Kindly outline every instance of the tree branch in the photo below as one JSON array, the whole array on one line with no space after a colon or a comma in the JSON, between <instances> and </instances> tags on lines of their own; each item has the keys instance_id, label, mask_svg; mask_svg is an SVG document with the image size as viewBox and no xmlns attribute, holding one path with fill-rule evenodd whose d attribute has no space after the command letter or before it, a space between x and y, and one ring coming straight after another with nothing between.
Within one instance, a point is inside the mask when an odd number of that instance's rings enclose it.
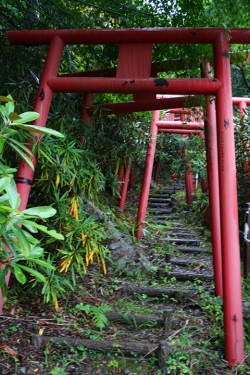
<instances>
[{"instance_id":1,"label":"tree branch","mask_svg":"<svg viewBox=\"0 0 250 375\"><path fill-rule=\"evenodd\" d=\"M237 68L238 67L240 71L245 84L249 91L250 91L250 84L249 84L245 75L244 68L242 66L238 66L237 64Z\"/></svg>"}]
</instances>

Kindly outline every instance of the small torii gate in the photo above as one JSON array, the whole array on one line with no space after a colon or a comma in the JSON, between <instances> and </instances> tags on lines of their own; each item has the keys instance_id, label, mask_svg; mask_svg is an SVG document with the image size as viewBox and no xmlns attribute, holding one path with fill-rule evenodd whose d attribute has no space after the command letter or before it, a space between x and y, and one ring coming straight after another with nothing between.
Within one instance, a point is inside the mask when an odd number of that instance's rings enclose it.
<instances>
[{"instance_id":1,"label":"small torii gate","mask_svg":"<svg viewBox=\"0 0 250 375\"><path fill-rule=\"evenodd\" d=\"M213 164L212 170L218 170L219 182L218 200L221 208L219 217L222 230L221 235L223 279L223 296L225 335L225 346L226 358L231 366L244 362L243 328L241 286L240 257L238 231L238 215L235 160L232 103L229 50L229 44L250 44L250 29L232 29L226 32L222 29L216 28L158 28L154 29L103 29L12 31L6 32L11 44L20 45L35 45L48 44L49 48L34 108L35 111L40 113L40 118L36 121L36 125L45 126L52 98L54 92L114 93L127 93L134 94L134 101L144 101L154 100L156 94L191 94L216 95L216 112L217 126L213 123L207 125L209 135L217 133L218 155L218 166ZM215 78L189 79L171 79L157 78L151 74L151 57L153 44L212 44L214 53L214 60ZM116 77L85 76L81 73L74 76L57 76L65 44L115 44L120 44ZM17 187L21 198L20 210L25 209L28 200L34 173L22 160L18 173ZM217 147L212 139L209 146ZM144 111L150 109L143 104Z\"/></svg>"}]
</instances>

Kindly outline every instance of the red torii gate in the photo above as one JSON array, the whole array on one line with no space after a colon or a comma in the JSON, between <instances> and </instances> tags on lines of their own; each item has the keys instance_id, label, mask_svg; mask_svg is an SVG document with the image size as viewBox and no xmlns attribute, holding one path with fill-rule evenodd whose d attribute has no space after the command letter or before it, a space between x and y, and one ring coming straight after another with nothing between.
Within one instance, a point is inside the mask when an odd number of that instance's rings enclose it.
<instances>
[{"instance_id":1,"label":"red torii gate","mask_svg":"<svg viewBox=\"0 0 250 375\"><path fill-rule=\"evenodd\" d=\"M10 31L6 33L12 44L29 45L49 44L49 49L36 100L34 110L40 113L40 118L36 121L36 125L45 126L52 98L53 92L118 93L129 93L134 94L134 100L152 99L153 94L199 94L216 96L216 104L219 174L219 187L221 214L220 215L222 231L221 241L222 245L223 272L224 312L226 358L231 366L244 361L243 331L241 287L240 258L238 232L238 216L234 143L232 108L231 102L232 98L229 53L229 43L246 44L250 43L250 29L232 29L226 32L218 28L165 28L160 29L136 29L62 30ZM169 79L150 77L152 44L213 44L215 78L189 79ZM66 44L113 44L118 43L120 47L116 77L63 77L57 76L63 51ZM22 161L18 173L18 188L21 198L20 209L24 209L27 203L34 172ZM211 127L215 130L215 126L211 123Z\"/></svg>"}]
</instances>

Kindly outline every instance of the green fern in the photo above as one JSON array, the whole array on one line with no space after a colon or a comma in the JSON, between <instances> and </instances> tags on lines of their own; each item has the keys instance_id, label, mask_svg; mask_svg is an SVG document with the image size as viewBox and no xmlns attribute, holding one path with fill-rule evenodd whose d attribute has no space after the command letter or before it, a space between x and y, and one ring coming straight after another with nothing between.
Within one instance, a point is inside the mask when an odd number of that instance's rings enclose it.
<instances>
[{"instance_id":1,"label":"green fern","mask_svg":"<svg viewBox=\"0 0 250 375\"><path fill-rule=\"evenodd\" d=\"M107 304L103 303L101 305L97 306L93 306L89 304L83 305L83 303L79 303L75 308L78 310L84 311L85 313L86 314L92 318L94 325L102 331L103 328L109 324L109 320L107 318L105 314L109 311L111 311L111 309Z\"/></svg>"}]
</instances>

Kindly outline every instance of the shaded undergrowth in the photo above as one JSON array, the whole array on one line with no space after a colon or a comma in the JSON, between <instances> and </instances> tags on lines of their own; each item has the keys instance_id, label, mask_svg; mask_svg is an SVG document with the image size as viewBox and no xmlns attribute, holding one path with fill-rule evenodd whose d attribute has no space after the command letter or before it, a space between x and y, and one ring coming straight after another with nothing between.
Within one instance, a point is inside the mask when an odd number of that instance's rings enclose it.
<instances>
[{"instance_id":1,"label":"shaded undergrowth","mask_svg":"<svg viewBox=\"0 0 250 375\"><path fill-rule=\"evenodd\" d=\"M50 305L44 305L40 295L28 285L23 287L11 282L9 295L5 305L4 314L0 319L1 331L0 362L1 374L50 374L55 375L78 374L124 374L128 375L199 374L248 374L250 368L247 355L250 345L246 339L246 364L243 368L240 363L235 369L230 369L224 357L223 316L220 299L214 297L213 281L196 279L183 281L168 275L177 268L165 261L166 253L176 258L189 260L188 271L201 273L206 265L211 268L211 252L193 255L178 254L175 246L164 240L166 227L170 228L180 223L191 230L198 228L189 212L183 219L169 219L166 226L148 221L146 225L143 239L138 245L151 263L151 268L149 272L136 271L130 272L129 267L115 272L112 263L107 267L108 271L106 275L100 273L97 266L91 265L86 275L76 276L76 287L59 300L57 309ZM122 213L116 208L112 208L124 231L133 235L132 223L135 219L136 205L140 190L136 188L129 191L126 212ZM163 364L155 350L142 354L135 352L125 353L119 343L148 343L153 348L157 347L163 342L170 347L170 353ZM114 345L106 352L90 349L83 345L81 340L100 340ZM137 286L157 290L161 288L178 290L178 294L170 295L165 294L153 296L142 292L136 292ZM123 318L123 323L107 318L110 312L120 313ZM164 313L171 310L172 325L167 329L164 320ZM204 241L204 246L209 246L209 229L198 234ZM249 283L244 281L244 299L249 297ZM141 323L136 320L137 315L151 317L148 321ZM188 289L196 290L187 299L182 291ZM249 321L245 320L246 336L249 331ZM127 293L127 287L134 288L134 292ZM60 343L56 343L57 338L63 339Z\"/></svg>"}]
</instances>

